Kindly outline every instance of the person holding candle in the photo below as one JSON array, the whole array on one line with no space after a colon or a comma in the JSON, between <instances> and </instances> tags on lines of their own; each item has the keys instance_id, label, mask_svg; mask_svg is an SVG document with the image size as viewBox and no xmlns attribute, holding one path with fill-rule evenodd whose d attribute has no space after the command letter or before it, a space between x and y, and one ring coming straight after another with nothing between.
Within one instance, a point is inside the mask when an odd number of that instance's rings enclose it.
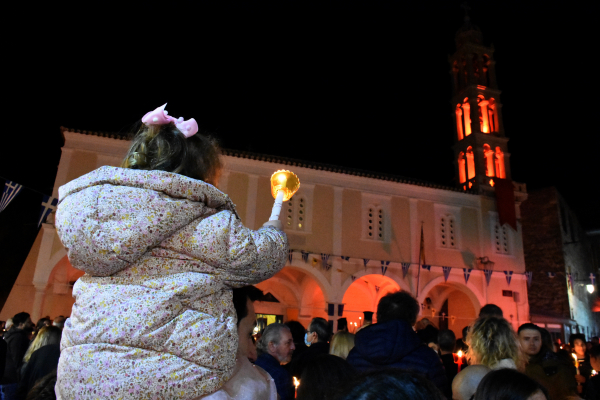
<instances>
[{"instance_id":1,"label":"person holding candle","mask_svg":"<svg viewBox=\"0 0 600 400\"><path fill-rule=\"evenodd\" d=\"M563 399L577 394L577 384L574 377L575 371L572 364L564 362L543 343L542 334L542 330L536 325L531 323L527 323L520 326L518 330L519 341L522 349L527 359L525 374L543 386L547 389L552 399Z\"/></svg>"},{"instance_id":2,"label":"person holding candle","mask_svg":"<svg viewBox=\"0 0 600 400\"><path fill-rule=\"evenodd\" d=\"M163 105L145 115L120 168L102 167L60 187L55 227L73 266L87 273L74 284L73 293L75 304L63 330L56 388L57 398L102 399L131 399L150 398L193 399L214 392L230 379L235 368L238 344L237 319L232 300L232 288L260 282L271 277L285 265L288 252L287 239L278 221L272 221L256 231L244 227L230 198L215 187L222 169L218 146L213 139L199 134L196 120L170 117Z\"/></svg>"},{"instance_id":3,"label":"person holding candle","mask_svg":"<svg viewBox=\"0 0 600 400\"><path fill-rule=\"evenodd\" d=\"M581 395L585 396L588 378L590 378L592 369L587 351L585 337L583 334L572 334L569 338L569 342L573 350L573 357L575 360L577 371L575 378L578 384L578 390Z\"/></svg>"},{"instance_id":4,"label":"person holding candle","mask_svg":"<svg viewBox=\"0 0 600 400\"><path fill-rule=\"evenodd\" d=\"M591 376L591 378L589 379L585 397L586 400L596 400L600 398L600 345L594 345L589 352L590 363L593 370L596 374Z\"/></svg>"},{"instance_id":5,"label":"person holding candle","mask_svg":"<svg viewBox=\"0 0 600 400\"><path fill-rule=\"evenodd\" d=\"M462 362L461 357L456 355L456 362L455 359L455 354L453 354L456 342L456 338L454 332L447 329L439 331L437 340L440 351L440 357L449 383L451 383L459 371L459 364L457 364ZM447 398L451 398L451 389L449 386L445 394Z\"/></svg>"}]
</instances>

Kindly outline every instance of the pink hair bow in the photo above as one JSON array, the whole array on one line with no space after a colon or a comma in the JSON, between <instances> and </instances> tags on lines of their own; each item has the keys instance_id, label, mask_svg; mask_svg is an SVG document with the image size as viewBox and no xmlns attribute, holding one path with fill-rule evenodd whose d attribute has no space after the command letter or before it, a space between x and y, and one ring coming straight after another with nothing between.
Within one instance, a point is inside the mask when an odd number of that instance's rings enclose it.
<instances>
[{"instance_id":1,"label":"pink hair bow","mask_svg":"<svg viewBox=\"0 0 600 400\"><path fill-rule=\"evenodd\" d=\"M168 113L165 109L167 102L165 104L145 114L141 121L146 125L164 125L173 122L179 130L183 133L186 138L188 138L194 135L198 132L198 126L196 120L193 118L186 120L181 117L177 119L168 115Z\"/></svg>"}]
</instances>

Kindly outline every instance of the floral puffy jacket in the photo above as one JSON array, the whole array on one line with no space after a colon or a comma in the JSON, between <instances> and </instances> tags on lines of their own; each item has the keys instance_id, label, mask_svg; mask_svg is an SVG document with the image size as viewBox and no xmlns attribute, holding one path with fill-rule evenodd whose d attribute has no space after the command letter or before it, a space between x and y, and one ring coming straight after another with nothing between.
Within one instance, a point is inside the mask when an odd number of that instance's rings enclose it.
<instances>
[{"instance_id":1,"label":"floral puffy jacket","mask_svg":"<svg viewBox=\"0 0 600 400\"><path fill-rule=\"evenodd\" d=\"M56 219L57 230L72 265L86 273L73 287L75 303L63 332L56 390L59 399L191 399L213 392L223 385L233 371L237 346L236 318L230 288L261 282L274 275L284 266L288 250L287 239L284 233L268 226L254 231L243 226L230 199L210 184L168 172L102 167L61 187Z\"/></svg>"}]
</instances>

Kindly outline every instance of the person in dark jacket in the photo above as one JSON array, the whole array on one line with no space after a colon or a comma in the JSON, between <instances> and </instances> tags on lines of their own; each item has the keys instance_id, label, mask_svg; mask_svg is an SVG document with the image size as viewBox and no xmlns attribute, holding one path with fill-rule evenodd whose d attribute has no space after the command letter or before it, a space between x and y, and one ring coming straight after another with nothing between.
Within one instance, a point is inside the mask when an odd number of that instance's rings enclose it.
<instances>
[{"instance_id":1,"label":"person in dark jacket","mask_svg":"<svg viewBox=\"0 0 600 400\"><path fill-rule=\"evenodd\" d=\"M329 345L328 341L330 336L329 331L329 326L327 320L317 317L312 319L312 320L308 327L304 341L309 347L292 362L291 369L291 375L299 378L301 377L306 366L310 364L312 359L321 354L329 354Z\"/></svg>"},{"instance_id":2,"label":"person in dark jacket","mask_svg":"<svg viewBox=\"0 0 600 400\"><path fill-rule=\"evenodd\" d=\"M255 364L267 371L274 380L278 395L281 400L290 400L294 398L294 387L292 377L282 365L290 362L295 347L291 333L288 326L278 323L272 323L266 327L261 337L257 343L257 349L259 354Z\"/></svg>"},{"instance_id":3,"label":"person in dark jacket","mask_svg":"<svg viewBox=\"0 0 600 400\"><path fill-rule=\"evenodd\" d=\"M11 399L15 397L20 377L20 371L23 359L29 345L29 334L33 325L29 314L24 312L16 314L13 318L13 328L7 332L4 339L7 345L7 351L5 365L4 374L0 382L1 398L6 399Z\"/></svg>"},{"instance_id":4,"label":"person in dark jacket","mask_svg":"<svg viewBox=\"0 0 600 400\"><path fill-rule=\"evenodd\" d=\"M588 383L585 400L596 400L600 398L600 374L591 377ZM596 372L600 371L600 345L594 345L589 352L591 366Z\"/></svg>"},{"instance_id":5,"label":"person in dark jacket","mask_svg":"<svg viewBox=\"0 0 600 400\"><path fill-rule=\"evenodd\" d=\"M421 342L412 327L416 322L419 309L418 301L407 292L395 292L384 296L380 301L377 308L377 323L360 330L355 336L355 346L348 355L347 361L359 372L367 372L391 368L405 369L420 373L430 380L443 392L447 392L447 380L442 363L436 352Z\"/></svg>"},{"instance_id":6,"label":"person in dark jacket","mask_svg":"<svg viewBox=\"0 0 600 400\"><path fill-rule=\"evenodd\" d=\"M60 344L48 344L33 352L29 361L23 371L20 383L18 389L18 398L25 398L31 389L35 386L36 382L57 369L60 355Z\"/></svg>"}]
</instances>

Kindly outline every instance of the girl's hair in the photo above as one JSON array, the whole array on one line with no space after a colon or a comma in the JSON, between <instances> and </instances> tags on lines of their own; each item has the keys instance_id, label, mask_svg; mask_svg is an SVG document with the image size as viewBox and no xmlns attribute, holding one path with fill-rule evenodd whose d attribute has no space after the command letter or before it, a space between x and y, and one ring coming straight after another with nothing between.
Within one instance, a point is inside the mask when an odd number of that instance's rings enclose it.
<instances>
[{"instance_id":1,"label":"girl's hair","mask_svg":"<svg viewBox=\"0 0 600 400\"><path fill-rule=\"evenodd\" d=\"M330 354L346 359L350 351L354 347L355 341L355 335L349 332L345 331L339 331L335 334L334 334L330 344Z\"/></svg>"},{"instance_id":2,"label":"girl's hair","mask_svg":"<svg viewBox=\"0 0 600 400\"><path fill-rule=\"evenodd\" d=\"M421 400L444 400L445 398L438 388L429 380L425 377L415 372L392 369L386 369L365 374L354 382L349 382L351 386L343 395L338 398L340 400L396 400L400 399Z\"/></svg>"},{"instance_id":3,"label":"girl's hair","mask_svg":"<svg viewBox=\"0 0 600 400\"><path fill-rule=\"evenodd\" d=\"M23 358L23 362L26 363L28 362L33 352L46 345L53 344L60 344L61 337L62 331L60 328L53 326L46 326L41 328L35 338L31 343L28 348Z\"/></svg>"},{"instance_id":4,"label":"girl's hair","mask_svg":"<svg viewBox=\"0 0 600 400\"><path fill-rule=\"evenodd\" d=\"M300 380L300 384L297 392L299 400L336 400L348 383L353 381L356 377L356 373L352 366L346 361L336 356L328 354L320 354L310 359L303 370Z\"/></svg>"},{"instance_id":5,"label":"girl's hair","mask_svg":"<svg viewBox=\"0 0 600 400\"><path fill-rule=\"evenodd\" d=\"M483 317L476 320L468 333L466 342L469 347L468 354L471 359L471 364L481 364L493 369L502 359L512 359L519 370L524 370L524 360L517 336L509 323L504 318L492 317Z\"/></svg>"},{"instance_id":6,"label":"girl's hair","mask_svg":"<svg viewBox=\"0 0 600 400\"><path fill-rule=\"evenodd\" d=\"M549 399L546 389L535 381L524 374L512 369L500 369L487 373L479 384L475 393L474 400L526 400L538 391L542 392L547 399Z\"/></svg>"},{"instance_id":7,"label":"girl's hair","mask_svg":"<svg viewBox=\"0 0 600 400\"><path fill-rule=\"evenodd\" d=\"M161 125L145 125L140 122L141 126L133 138L131 146L121 165L122 168L149 170L158 170L180 174L191 178L200 180L213 184L217 183L222 166L220 158L220 150L217 141L213 138L199 133L188 138L172 123Z\"/></svg>"}]
</instances>

